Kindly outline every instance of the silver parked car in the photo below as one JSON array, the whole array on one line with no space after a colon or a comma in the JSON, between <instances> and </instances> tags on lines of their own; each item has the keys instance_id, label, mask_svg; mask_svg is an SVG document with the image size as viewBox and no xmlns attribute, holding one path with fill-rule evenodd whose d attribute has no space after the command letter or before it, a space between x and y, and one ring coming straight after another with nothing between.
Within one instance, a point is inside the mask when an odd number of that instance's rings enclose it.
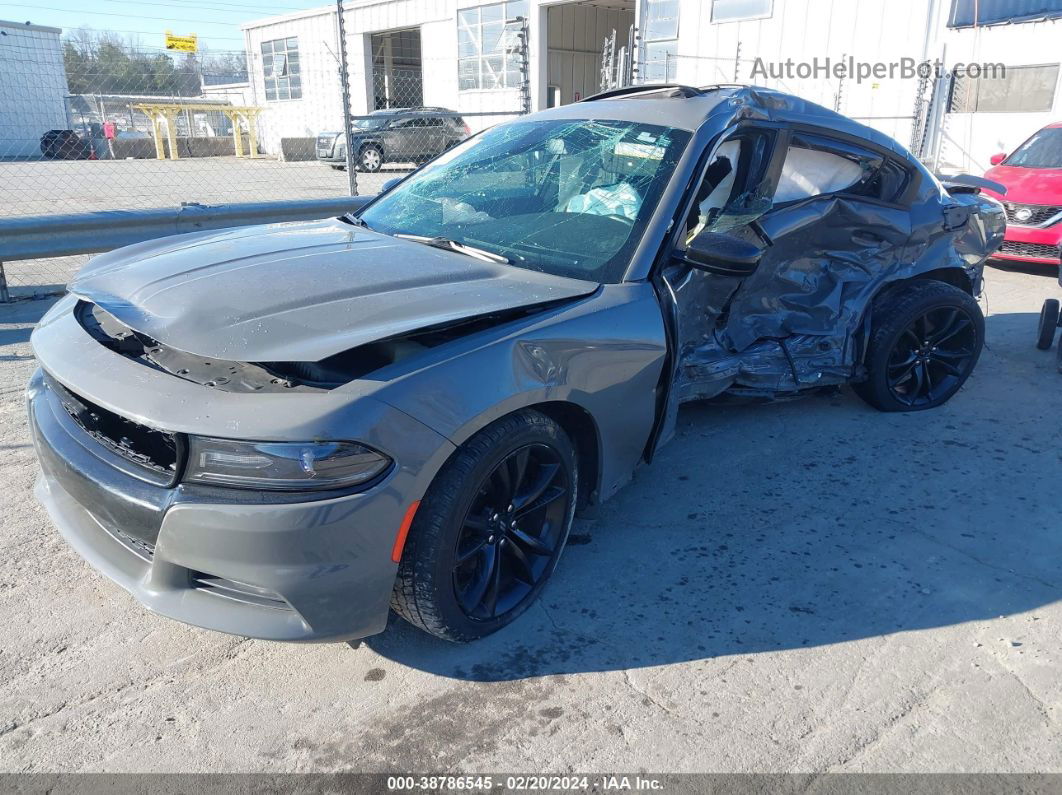
<instances>
[{"instance_id":1,"label":"silver parked car","mask_svg":"<svg viewBox=\"0 0 1062 795\"><path fill-rule=\"evenodd\" d=\"M943 185L896 142L836 114L779 92L752 88L663 86L616 91L500 125L458 146L345 218L178 236L132 246L94 258L43 320L31 338L40 366L28 389L29 410L42 472L37 493L61 533L92 564L157 613L224 632L288 641L351 639L382 631L390 608L425 631L459 642L487 635L514 620L537 598L557 565L577 507L610 498L672 434L680 402L726 395L771 399L852 383L859 396L883 412L937 407L955 394L973 371L983 344L984 321L976 301L984 261L1003 241L1004 211L969 179Z\"/></svg>"}]
</instances>

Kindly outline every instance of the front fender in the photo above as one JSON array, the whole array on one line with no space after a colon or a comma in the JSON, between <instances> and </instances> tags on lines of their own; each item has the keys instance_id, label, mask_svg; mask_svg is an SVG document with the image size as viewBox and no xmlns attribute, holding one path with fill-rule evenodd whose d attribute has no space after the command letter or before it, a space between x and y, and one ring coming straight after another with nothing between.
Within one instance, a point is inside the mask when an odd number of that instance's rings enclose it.
<instances>
[{"instance_id":1,"label":"front fender","mask_svg":"<svg viewBox=\"0 0 1062 795\"><path fill-rule=\"evenodd\" d=\"M507 414L545 402L573 403L591 416L598 429L600 459L599 482L592 485L604 500L627 482L642 456L654 421L659 380L667 348L660 308L650 284L607 285L594 295L560 311L530 318L525 326L502 334L490 329L449 344L450 354L436 363L401 377L374 396L405 412L459 446L484 427Z\"/></svg>"}]
</instances>

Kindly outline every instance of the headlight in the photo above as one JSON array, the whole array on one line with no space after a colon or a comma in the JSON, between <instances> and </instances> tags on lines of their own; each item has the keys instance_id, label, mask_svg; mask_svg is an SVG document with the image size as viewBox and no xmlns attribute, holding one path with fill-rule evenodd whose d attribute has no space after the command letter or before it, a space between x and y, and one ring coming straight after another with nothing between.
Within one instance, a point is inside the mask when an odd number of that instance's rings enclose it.
<instances>
[{"instance_id":1,"label":"headlight","mask_svg":"<svg viewBox=\"0 0 1062 795\"><path fill-rule=\"evenodd\" d=\"M189 438L188 460L184 480L190 482L253 489L278 490L317 490L343 488L365 483L385 471L391 465L391 459L376 451L354 442L309 442L305 443L237 441L193 436Z\"/></svg>"}]
</instances>

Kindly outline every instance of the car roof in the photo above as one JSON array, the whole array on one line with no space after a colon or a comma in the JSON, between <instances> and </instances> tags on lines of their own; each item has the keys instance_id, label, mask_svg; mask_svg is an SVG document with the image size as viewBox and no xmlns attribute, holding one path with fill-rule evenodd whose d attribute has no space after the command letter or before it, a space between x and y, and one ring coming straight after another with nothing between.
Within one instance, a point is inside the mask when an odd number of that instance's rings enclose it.
<instances>
[{"instance_id":1,"label":"car roof","mask_svg":"<svg viewBox=\"0 0 1062 795\"><path fill-rule=\"evenodd\" d=\"M539 112L537 116L542 118L607 119L658 124L665 119L667 125L693 131L700 127L718 106L728 100L726 92L700 92L688 95L675 91L683 87L663 86L633 87L621 93L607 92L589 97L578 102L559 106Z\"/></svg>"},{"instance_id":2,"label":"car roof","mask_svg":"<svg viewBox=\"0 0 1062 795\"><path fill-rule=\"evenodd\" d=\"M787 124L809 124L862 138L909 159L911 154L893 139L834 111L795 96L769 88L734 84L724 84L697 88L673 84L657 84L623 88L601 93L572 104L560 106L535 114L539 118L578 119L608 119L638 123L661 124L694 132L709 122L725 125L748 119Z\"/></svg>"},{"instance_id":3,"label":"car roof","mask_svg":"<svg viewBox=\"0 0 1062 795\"><path fill-rule=\"evenodd\" d=\"M374 110L367 115L371 116L410 114L439 115L459 115L458 112L441 107L436 107L427 106L423 107L401 108L391 108Z\"/></svg>"}]
</instances>

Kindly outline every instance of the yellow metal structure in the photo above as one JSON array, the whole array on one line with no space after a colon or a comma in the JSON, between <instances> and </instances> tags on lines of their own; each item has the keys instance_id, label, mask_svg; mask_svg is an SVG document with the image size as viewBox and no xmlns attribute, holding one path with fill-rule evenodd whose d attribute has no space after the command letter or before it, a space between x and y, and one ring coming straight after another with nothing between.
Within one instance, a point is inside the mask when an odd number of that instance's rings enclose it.
<instances>
[{"instance_id":1,"label":"yellow metal structure","mask_svg":"<svg viewBox=\"0 0 1062 795\"><path fill-rule=\"evenodd\" d=\"M140 103L133 106L151 119L157 159L162 160L167 159L167 142L170 160L179 159L176 138L176 117L184 111L203 111L223 113L232 122L235 156L253 158L258 157L257 120L263 108L252 106L237 106L202 103ZM241 121L246 121L248 136L249 152L245 154L242 140ZM164 144L164 134L167 140Z\"/></svg>"}]
</instances>

